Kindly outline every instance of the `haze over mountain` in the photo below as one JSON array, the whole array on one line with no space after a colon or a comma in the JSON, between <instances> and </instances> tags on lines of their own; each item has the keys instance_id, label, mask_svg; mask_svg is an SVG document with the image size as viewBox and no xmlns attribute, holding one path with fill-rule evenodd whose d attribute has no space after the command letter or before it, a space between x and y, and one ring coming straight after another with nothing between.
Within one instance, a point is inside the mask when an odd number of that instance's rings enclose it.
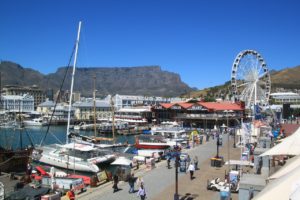
<instances>
[{"instance_id":1,"label":"haze over mountain","mask_svg":"<svg viewBox=\"0 0 300 200\"><path fill-rule=\"evenodd\" d=\"M193 91L186 83L182 82L180 76L175 73L161 70L160 66L141 66L139 67L95 67L83 68L77 67L75 75L74 91L80 92L84 96L92 96L94 87L94 76L96 76L96 84L97 96L103 96L109 94L139 95L172 97ZM42 74L39 72L29 68L25 68L18 64L7 61L2 61L0 65L0 70L2 74L2 87L6 85L31 86L36 85L44 90L51 89L57 91L62 83L67 67L61 67L54 73L46 75ZM65 90L69 90L71 81L72 68L69 68L63 88Z\"/></svg>"}]
</instances>

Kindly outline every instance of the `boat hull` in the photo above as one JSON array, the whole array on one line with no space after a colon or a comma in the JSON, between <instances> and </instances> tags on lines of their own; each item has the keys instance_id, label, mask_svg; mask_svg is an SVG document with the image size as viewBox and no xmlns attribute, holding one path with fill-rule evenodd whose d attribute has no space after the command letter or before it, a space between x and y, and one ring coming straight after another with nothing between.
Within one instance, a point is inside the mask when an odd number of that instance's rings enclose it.
<instances>
[{"instance_id":1,"label":"boat hull","mask_svg":"<svg viewBox=\"0 0 300 200\"><path fill-rule=\"evenodd\" d=\"M28 148L28 149L15 150L11 150L1 149L0 152L0 168L1 172L8 172L6 173L15 172L25 172L27 168L27 164L29 163L30 157L32 153L33 149L32 148Z\"/></svg>"},{"instance_id":2,"label":"boat hull","mask_svg":"<svg viewBox=\"0 0 300 200\"><path fill-rule=\"evenodd\" d=\"M136 148L141 149L166 149L170 147L171 146L167 144L155 143L137 143L135 144Z\"/></svg>"}]
</instances>

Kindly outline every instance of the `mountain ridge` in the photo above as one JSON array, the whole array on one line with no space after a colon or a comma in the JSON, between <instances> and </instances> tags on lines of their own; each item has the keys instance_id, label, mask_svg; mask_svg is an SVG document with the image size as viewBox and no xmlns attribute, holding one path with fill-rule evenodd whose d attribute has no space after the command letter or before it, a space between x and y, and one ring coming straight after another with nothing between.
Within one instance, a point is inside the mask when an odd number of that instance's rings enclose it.
<instances>
[{"instance_id":1,"label":"mountain ridge","mask_svg":"<svg viewBox=\"0 0 300 200\"><path fill-rule=\"evenodd\" d=\"M169 97L178 96L184 93L186 93L192 90L186 83L182 82L180 75L176 73L162 70L160 66L137 66L133 67L81 67L76 67L74 87L74 91L80 92L84 96L92 96L94 76L96 76L96 88L98 96L104 96L108 94L141 95L150 96L162 96ZM45 75L38 71L30 68L25 68L18 64L8 61L2 61L0 65L0 70L2 73L2 85L9 85L26 86L37 85L43 90L51 89L58 90L67 70L67 73L65 83L63 87L64 90L69 90L70 86L72 69L65 67L59 67L56 72Z\"/></svg>"}]
</instances>

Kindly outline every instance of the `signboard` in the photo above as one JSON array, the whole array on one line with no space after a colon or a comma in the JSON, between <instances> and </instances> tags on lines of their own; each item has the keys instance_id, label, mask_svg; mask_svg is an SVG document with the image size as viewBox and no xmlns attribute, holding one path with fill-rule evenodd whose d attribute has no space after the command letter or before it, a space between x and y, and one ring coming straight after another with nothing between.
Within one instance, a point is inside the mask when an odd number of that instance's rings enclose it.
<instances>
[{"instance_id":1,"label":"signboard","mask_svg":"<svg viewBox=\"0 0 300 200\"><path fill-rule=\"evenodd\" d=\"M187 109L189 110L203 110L203 107L198 105L194 105L191 107Z\"/></svg>"},{"instance_id":2,"label":"signboard","mask_svg":"<svg viewBox=\"0 0 300 200\"><path fill-rule=\"evenodd\" d=\"M182 109L181 108L181 106L177 106L175 105L171 107L171 109L178 110Z\"/></svg>"},{"instance_id":3,"label":"signboard","mask_svg":"<svg viewBox=\"0 0 300 200\"><path fill-rule=\"evenodd\" d=\"M98 173L97 174L98 182L107 181L108 179L108 177L106 171L104 171L106 170L102 171Z\"/></svg>"}]
</instances>

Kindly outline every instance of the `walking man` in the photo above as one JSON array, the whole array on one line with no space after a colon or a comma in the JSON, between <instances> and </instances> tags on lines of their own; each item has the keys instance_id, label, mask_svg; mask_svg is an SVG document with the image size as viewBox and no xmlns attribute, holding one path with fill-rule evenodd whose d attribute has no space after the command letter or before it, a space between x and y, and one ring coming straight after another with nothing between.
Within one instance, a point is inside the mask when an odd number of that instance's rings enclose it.
<instances>
[{"instance_id":1,"label":"walking man","mask_svg":"<svg viewBox=\"0 0 300 200\"><path fill-rule=\"evenodd\" d=\"M168 156L167 162L167 166L169 170L170 168L171 156L169 158Z\"/></svg>"},{"instance_id":2,"label":"walking man","mask_svg":"<svg viewBox=\"0 0 300 200\"><path fill-rule=\"evenodd\" d=\"M119 189L117 185L119 181L118 178L117 174L116 176L115 174L113 177L113 193L117 192Z\"/></svg>"},{"instance_id":3,"label":"walking man","mask_svg":"<svg viewBox=\"0 0 300 200\"><path fill-rule=\"evenodd\" d=\"M190 173L190 179L192 180L193 179L193 175L195 170L194 164L191 162L188 168L188 170Z\"/></svg>"},{"instance_id":4,"label":"walking man","mask_svg":"<svg viewBox=\"0 0 300 200\"><path fill-rule=\"evenodd\" d=\"M129 193L133 193L134 192L134 188L135 178L133 172L129 177L128 181L129 185L130 186Z\"/></svg>"},{"instance_id":5,"label":"walking man","mask_svg":"<svg viewBox=\"0 0 300 200\"><path fill-rule=\"evenodd\" d=\"M195 166L195 170L199 169L198 168L198 157L196 155L193 160Z\"/></svg>"}]
</instances>

